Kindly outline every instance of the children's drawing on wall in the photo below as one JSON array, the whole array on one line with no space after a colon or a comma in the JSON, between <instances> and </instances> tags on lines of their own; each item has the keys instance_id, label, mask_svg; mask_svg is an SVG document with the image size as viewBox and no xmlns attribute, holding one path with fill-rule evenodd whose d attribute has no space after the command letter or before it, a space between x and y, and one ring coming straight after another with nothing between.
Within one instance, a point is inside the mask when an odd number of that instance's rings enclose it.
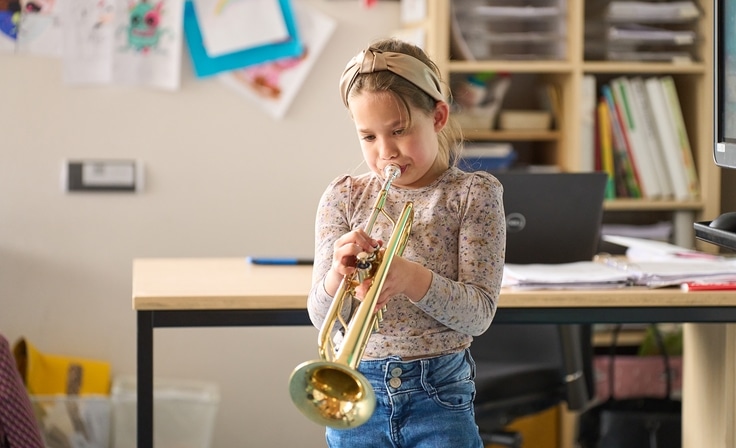
<instances>
[{"instance_id":1,"label":"children's drawing on wall","mask_svg":"<svg viewBox=\"0 0 736 448\"><path fill-rule=\"evenodd\" d=\"M127 14L127 20L124 26L120 31L124 31L126 36L124 50L131 50L144 53L154 52L160 49L161 39L171 31L163 27L162 20L163 0L152 3L151 0L142 0L138 2L130 2Z\"/></svg>"},{"instance_id":2,"label":"children's drawing on wall","mask_svg":"<svg viewBox=\"0 0 736 448\"><path fill-rule=\"evenodd\" d=\"M183 0L69 0L75 4L65 9L64 81L68 83L115 83L147 86L173 90L179 88L180 74Z\"/></svg>"},{"instance_id":3,"label":"children's drawing on wall","mask_svg":"<svg viewBox=\"0 0 736 448\"><path fill-rule=\"evenodd\" d=\"M180 67L181 63L183 0L118 0L118 6L115 56L113 66L113 77L116 82L125 84L144 85L173 90L178 89L180 82Z\"/></svg>"},{"instance_id":4,"label":"children's drawing on wall","mask_svg":"<svg viewBox=\"0 0 736 448\"><path fill-rule=\"evenodd\" d=\"M245 48L249 48L282 41L289 38L289 35L279 0L194 0L194 5L199 22L205 47L209 56L214 57L234 52Z\"/></svg>"},{"instance_id":5,"label":"children's drawing on wall","mask_svg":"<svg viewBox=\"0 0 736 448\"><path fill-rule=\"evenodd\" d=\"M115 0L73 0L62 10L63 36L63 77L65 82L70 83L84 82L93 83L109 83L112 78L112 67L115 24Z\"/></svg>"},{"instance_id":6,"label":"children's drawing on wall","mask_svg":"<svg viewBox=\"0 0 736 448\"><path fill-rule=\"evenodd\" d=\"M10 52L14 51L18 32L18 27L20 20L21 11L20 0L0 0L0 51L6 52Z\"/></svg>"},{"instance_id":7,"label":"children's drawing on wall","mask_svg":"<svg viewBox=\"0 0 736 448\"><path fill-rule=\"evenodd\" d=\"M255 93L264 99L276 101L280 100L283 94L282 81L281 80L283 73L300 66L308 56L308 47L305 46L302 54L298 56L261 64L248 68L234 71L231 75L241 83L249 87Z\"/></svg>"},{"instance_id":8,"label":"children's drawing on wall","mask_svg":"<svg viewBox=\"0 0 736 448\"><path fill-rule=\"evenodd\" d=\"M220 80L227 86L257 103L275 118L282 118L290 106L317 59L334 31L336 24L334 20L318 11L300 4L294 5L299 32L302 38L304 50L301 55L260 64L229 72L219 76Z\"/></svg>"},{"instance_id":9,"label":"children's drawing on wall","mask_svg":"<svg viewBox=\"0 0 736 448\"><path fill-rule=\"evenodd\" d=\"M57 0L0 0L0 51L55 57L61 57L61 26L59 16Z\"/></svg>"}]
</instances>

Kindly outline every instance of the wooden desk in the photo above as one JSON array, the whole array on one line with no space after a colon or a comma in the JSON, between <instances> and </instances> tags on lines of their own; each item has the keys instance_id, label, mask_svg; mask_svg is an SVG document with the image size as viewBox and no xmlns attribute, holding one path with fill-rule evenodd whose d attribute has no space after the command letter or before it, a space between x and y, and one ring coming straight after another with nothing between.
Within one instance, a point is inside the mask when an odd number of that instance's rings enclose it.
<instances>
[{"instance_id":1,"label":"wooden desk","mask_svg":"<svg viewBox=\"0 0 736 448\"><path fill-rule=\"evenodd\" d=\"M736 322L736 291L684 293L677 289L626 288L611 290L570 291L502 291L495 323L634 323L669 322L689 323L685 328L684 384L683 389L683 448L730 448L736 445L734 430L736 426L736 367L736 325L729 324ZM312 267L306 266L255 266L246 262L245 258L183 259L136 259L133 264L133 309L137 312L138 448L153 448L153 328L160 327L274 326L281 325L311 325L306 312L306 296L310 288Z\"/></svg>"}]
</instances>

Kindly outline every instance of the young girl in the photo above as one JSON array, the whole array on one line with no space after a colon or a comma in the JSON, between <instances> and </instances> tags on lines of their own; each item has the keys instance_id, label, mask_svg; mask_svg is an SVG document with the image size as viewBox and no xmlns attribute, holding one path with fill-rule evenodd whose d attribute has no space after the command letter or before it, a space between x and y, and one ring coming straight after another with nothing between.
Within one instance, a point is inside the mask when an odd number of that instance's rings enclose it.
<instances>
[{"instance_id":1,"label":"young girl","mask_svg":"<svg viewBox=\"0 0 736 448\"><path fill-rule=\"evenodd\" d=\"M453 166L463 138L458 126L450 120L449 106L442 93L438 68L420 48L391 38L375 43L350 61L340 79L341 97L355 124L364 159L371 172L357 176L341 175L328 186L320 201L316 221L313 285L307 302L311 320L319 329L343 277L355 270L356 255L389 240L393 227L388 220L377 219L369 236L363 229L383 184L384 168L390 164L398 166L402 173L391 185L384 208L389 216L397 218L407 200L414 203L414 223L403 256L393 259L375 309L385 308L379 330L371 335L358 369L369 380L376 394L376 408L369 421L353 429L327 429L326 436L329 447L483 447L473 415L475 365L468 350L474 335L480 335L489 327L495 312L502 276L505 248L505 225L501 184L487 172L466 173ZM339 330L334 334L338 345L342 335Z\"/></svg>"}]
</instances>

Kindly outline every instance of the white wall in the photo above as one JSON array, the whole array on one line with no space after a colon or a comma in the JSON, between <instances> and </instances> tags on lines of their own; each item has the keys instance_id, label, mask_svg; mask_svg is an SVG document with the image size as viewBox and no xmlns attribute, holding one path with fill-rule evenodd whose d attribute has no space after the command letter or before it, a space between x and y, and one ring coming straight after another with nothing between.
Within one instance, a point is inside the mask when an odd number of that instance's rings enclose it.
<instances>
[{"instance_id":1,"label":"white wall","mask_svg":"<svg viewBox=\"0 0 736 448\"><path fill-rule=\"evenodd\" d=\"M363 9L359 1L294 0L317 8L337 20L339 26L283 121L275 120L252 103L213 80L195 80L185 50L181 90L175 93L122 87L68 87L61 84L61 62L44 58L0 55L0 330L12 343L23 335L44 352L109 360L115 374L135 373L135 315L131 308L131 261L140 257L216 257L254 254L310 256L312 252L314 212L321 192L335 175L356 170L361 160L353 126L338 96L338 78L348 59L373 39L388 35L399 26L399 2L382 1L372 9ZM292 405L287 393L287 378L296 364L316 356L316 330L310 327L279 328L162 329L155 332L155 375L218 382L222 395L213 444L217 448L247 447L324 446L323 429L307 421ZM65 158L133 158L142 160L146 169L146 189L140 194L67 194L59 185L62 163Z\"/></svg>"}]
</instances>

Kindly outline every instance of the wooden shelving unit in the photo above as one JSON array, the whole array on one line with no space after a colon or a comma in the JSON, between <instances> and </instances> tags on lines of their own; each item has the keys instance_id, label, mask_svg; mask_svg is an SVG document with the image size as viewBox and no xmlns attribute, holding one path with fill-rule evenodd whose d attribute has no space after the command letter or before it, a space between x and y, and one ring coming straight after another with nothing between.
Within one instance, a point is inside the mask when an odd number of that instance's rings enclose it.
<instances>
[{"instance_id":1,"label":"wooden shelving unit","mask_svg":"<svg viewBox=\"0 0 736 448\"><path fill-rule=\"evenodd\" d=\"M712 37L713 3L707 0L695 0L701 14L694 26L697 36L694 62L684 63L592 61L584 57L586 17L585 8L592 2L581 0L561 0L565 34L561 44L565 46L564 57L552 60L451 60L451 0L431 0L427 3L427 16L421 23L405 24L406 27L423 27L426 38L425 47L442 71L445 80L450 80L452 75L488 72L502 72L517 76L533 77L538 83L553 83L559 88L561 116L554 131L516 132L466 129L466 137L470 140L526 142L539 148L545 163L557 166L564 171L581 171L582 143L580 128L583 113L582 98L583 76L594 74L599 81L622 75L673 75L682 107L700 183L700 198L688 201L631 199L606 200L606 211L671 212L675 230L674 243L686 246L696 246L693 222L712 219L720 213L720 171L713 162L712 153L713 138L712 63L713 41ZM712 251L711 245L698 245L703 250Z\"/></svg>"}]
</instances>

